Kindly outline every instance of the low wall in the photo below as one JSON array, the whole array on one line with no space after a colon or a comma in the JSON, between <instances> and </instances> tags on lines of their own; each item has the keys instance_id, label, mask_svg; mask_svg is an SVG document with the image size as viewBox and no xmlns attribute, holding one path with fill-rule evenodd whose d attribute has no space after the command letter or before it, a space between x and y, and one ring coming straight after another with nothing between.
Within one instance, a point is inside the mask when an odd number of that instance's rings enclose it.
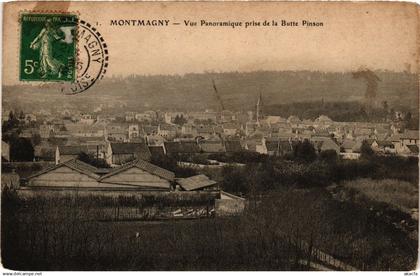
<instances>
[{"instance_id":1,"label":"low wall","mask_svg":"<svg viewBox=\"0 0 420 276\"><path fill-rule=\"evenodd\" d=\"M245 200L235 199L216 199L215 202L215 212L216 216L232 216L241 214L244 211L245 207Z\"/></svg>"}]
</instances>

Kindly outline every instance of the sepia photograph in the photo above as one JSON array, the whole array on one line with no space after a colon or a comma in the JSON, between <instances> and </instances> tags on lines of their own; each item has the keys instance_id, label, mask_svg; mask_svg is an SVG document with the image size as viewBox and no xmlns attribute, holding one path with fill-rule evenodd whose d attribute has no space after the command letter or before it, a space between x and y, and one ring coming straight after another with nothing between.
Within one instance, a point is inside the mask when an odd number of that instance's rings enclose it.
<instances>
[{"instance_id":1,"label":"sepia photograph","mask_svg":"<svg viewBox=\"0 0 420 276\"><path fill-rule=\"evenodd\" d=\"M419 160L419 5L407 2L264 2L78 1L56 2L12 1L3 4L1 111L1 262L3 275L21 275L25 271L347 271L402 271L401 275L416 275L418 256Z\"/></svg>"}]
</instances>

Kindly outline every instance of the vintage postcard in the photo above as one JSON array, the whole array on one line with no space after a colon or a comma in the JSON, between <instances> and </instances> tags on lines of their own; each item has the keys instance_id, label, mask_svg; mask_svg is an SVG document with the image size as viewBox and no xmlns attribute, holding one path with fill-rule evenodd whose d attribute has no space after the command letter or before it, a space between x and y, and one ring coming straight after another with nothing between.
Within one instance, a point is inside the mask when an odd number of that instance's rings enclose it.
<instances>
[{"instance_id":1,"label":"vintage postcard","mask_svg":"<svg viewBox=\"0 0 420 276\"><path fill-rule=\"evenodd\" d=\"M419 137L419 5L404 2L99 2L16 2L3 3L1 195L1 263L6 274L26 271L393 271L405 271L407 275L416 275L418 255Z\"/></svg>"}]
</instances>

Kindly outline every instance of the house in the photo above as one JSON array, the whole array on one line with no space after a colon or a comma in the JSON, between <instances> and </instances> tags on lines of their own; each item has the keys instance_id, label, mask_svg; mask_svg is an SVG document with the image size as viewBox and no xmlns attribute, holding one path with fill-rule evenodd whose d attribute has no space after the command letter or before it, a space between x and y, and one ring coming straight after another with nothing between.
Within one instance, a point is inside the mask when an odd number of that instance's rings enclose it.
<instances>
[{"instance_id":1,"label":"house","mask_svg":"<svg viewBox=\"0 0 420 276\"><path fill-rule=\"evenodd\" d=\"M196 154L200 153L201 150L196 141L183 141L181 142L166 142L164 143L165 153L168 155L191 154Z\"/></svg>"},{"instance_id":2,"label":"house","mask_svg":"<svg viewBox=\"0 0 420 276\"><path fill-rule=\"evenodd\" d=\"M97 157L98 158L102 158L104 157L99 145L59 145L61 146L56 146L55 155L55 163L57 164L65 162L69 160L77 158L81 153L90 154Z\"/></svg>"},{"instance_id":3,"label":"house","mask_svg":"<svg viewBox=\"0 0 420 276\"><path fill-rule=\"evenodd\" d=\"M336 142L330 138L314 136L314 137L311 138L311 142L314 144L315 148L319 153L324 151L331 150L335 151L337 154L337 156L340 152L340 148Z\"/></svg>"},{"instance_id":4,"label":"house","mask_svg":"<svg viewBox=\"0 0 420 276\"><path fill-rule=\"evenodd\" d=\"M142 127L143 131L144 134L149 135L156 135L158 131L158 126L147 125Z\"/></svg>"},{"instance_id":5,"label":"house","mask_svg":"<svg viewBox=\"0 0 420 276\"><path fill-rule=\"evenodd\" d=\"M371 147L373 151L384 153L396 153L396 150L394 145L391 141L381 140L376 140L372 143Z\"/></svg>"},{"instance_id":6,"label":"house","mask_svg":"<svg viewBox=\"0 0 420 276\"><path fill-rule=\"evenodd\" d=\"M160 124L158 127L157 131L157 135L159 135L165 138L166 139L170 139L176 136L177 132L177 127L174 125L164 124Z\"/></svg>"},{"instance_id":7,"label":"house","mask_svg":"<svg viewBox=\"0 0 420 276\"><path fill-rule=\"evenodd\" d=\"M148 122L152 121L152 117L151 114L147 113L138 113L136 114L135 115L135 119L140 122Z\"/></svg>"},{"instance_id":8,"label":"house","mask_svg":"<svg viewBox=\"0 0 420 276\"><path fill-rule=\"evenodd\" d=\"M286 154L294 152L293 151L293 145L291 140L277 139L265 139L265 145L267 152L268 155L283 156Z\"/></svg>"},{"instance_id":9,"label":"house","mask_svg":"<svg viewBox=\"0 0 420 276\"><path fill-rule=\"evenodd\" d=\"M61 131L66 130L71 135L77 137L104 137L105 131L104 125L100 124L74 123L67 123L69 124L65 124L64 129L61 129Z\"/></svg>"},{"instance_id":10,"label":"house","mask_svg":"<svg viewBox=\"0 0 420 276\"><path fill-rule=\"evenodd\" d=\"M196 128L197 132L197 136L203 137L204 139L208 139L212 137L216 134L213 127L211 126L204 125L200 125Z\"/></svg>"},{"instance_id":11,"label":"house","mask_svg":"<svg viewBox=\"0 0 420 276\"><path fill-rule=\"evenodd\" d=\"M420 145L419 140L419 131L417 130L406 130L405 132L401 134L401 144L402 146L415 145L419 146Z\"/></svg>"},{"instance_id":12,"label":"house","mask_svg":"<svg viewBox=\"0 0 420 276\"><path fill-rule=\"evenodd\" d=\"M216 186L217 182L208 178L206 175L200 174L201 175L196 175L191 177L185 178L181 178L176 180L176 183L180 186L182 190L188 191L207 190L211 189L213 190L217 188Z\"/></svg>"},{"instance_id":13,"label":"house","mask_svg":"<svg viewBox=\"0 0 420 276\"><path fill-rule=\"evenodd\" d=\"M419 134L417 130L407 130L403 133L399 133L393 134L389 137L386 140L394 145L395 151L397 154L402 155L415 155L416 147L413 146L415 146L419 147Z\"/></svg>"},{"instance_id":14,"label":"house","mask_svg":"<svg viewBox=\"0 0 420 276\"><path fill-rule=\"evenodd\" d=\"M55 146L50 143L49 143L46 141L42 141L41 143L35 146L34 147L34 156L35 160L42 161L53 161L55 160L56 148Z\"/></svg>"},{"instance_id":15,"label":"house","mask_svg":"<svg viewBox=\"0 0 420 276\"><path fill-rule=\"evenodd\" d=\"M288 117L287 122L288 123L290 127L295 128L299 127L299 125L300 125L302 121L296 116L292 116L294 115Z\"/></svg>"},{"instance_id":16,"label":"house","mask_svg":"<svg viewBox=\"0 0 420 276\"><path fill-rule=\"evenodd\" d=\"M197 132L193 124L187 124L189 123L182 125L181 129L181 133L185 135L189 135L189 134L194 136L197 135Z\"/></svg>"},{"instance_id":17,"label":"house","mask_svg":"<svg viewBox=\"0 0 420 276\"><path fill-rule=\"evenodd\" d=\"M32 175L26 179L28 187L47 188L97 188L100 186L97 181L100 177L94 172L98 169L77 159L71 159L64 162L59 163L54 166L45 169Z\"/></svg>"},{"instance_id":18,"label":"house","mask_svg":"<svg viewBox=\"0 0 420 276\"><path fill-rule=\"evenodd\" d=\"M96 120L94 116L89 114L82 114L80 119L80 123L90 125L92 125L95 121Z\"/></svg>"},{"instance_id":19,"label":"house","mask_svg":"<svg viewBox=\"0 0 420 276\"><path fill-rule=\"evenodd\" d=\"M191 112L189 113L189 117L196 119L194 120L204 121L208 121L215 122L217 119L217 113L213 111L207 110L204 112Z\"/></svg>"},{"instance_id":20,"label":"house","mask_svg":"<svg viewBox=\"0 0 420 276\"><path fill-rule=\"evenodd\" d=\"M362 143L361 141L357 141L348 139L344 139L340 147L340 156L342 156L344 160L345 159L358 159L360 156L360 150Z\"/></svg>"},{"instance_id":21,"label":"house","mask_svg":"<svg viewBox=\"0 0 420 276\"><path fill-rule=\"evenodd\" d=\"M19 137L28 138L29 140L32 136L36 135L39 135L39 130L36 128L26 128L28 129L23 129L22 131L19 135Z\"/></svg>"},{"instance_id":22,"label":"house","mask_svg":"<svg viewBox=\"0 0 420 276\"><path fill-rule=\"evenodd\" d=\"M248 139L242 142L245 149L246 150L254 152L262 153L266 153L266 151L265 147L262 142L262 138L260 139L250 138L252 139Z\"/></svg>"},{"instance_id":23,"label":"house","mask_svg":"<svg viewBox=\"0 0 420 276\"><path fill-rule=\"evenodd\" d=\"M236 117L234 112L227 110L223 110L220 114L220 121L223 122L230 122L237 119L236 118Z\"/></svg>"},{"instance_id":24,"label":"house","mask_svg":"<svg viewBox=\"0 0 420 276\"><path fill-rule=\"evenodd\" d=\"M121 165L135 159L139 159L147 161L150 161L151 157L151 154L148 147L145 143L114 143L112 142L108 144L106 155L106 160L109 165Z\"/></svg>"},{"instance_id":25,"label":"house","mask_svg":"<svg viewBox=\"0 0 420 276\"><path fill-rule=\"evenodd\" d=\"M131 122L135 120L135 113L133 112L126 112L125 117L125 121L127 122Z\"/></svg>"},{"instance_id":26,"label":"house","mask_svg":"<svg viewBox=\"0 0 420 276\"><path fill-rule=\"evenodd\" d=\"M330 126L333 122L333 120L328 117L324 115L320 115L317 119L314 120L313 125L317 128L326 128Z\"/></svg>"},{"instance_id":27,"label":"house","mask_svg":"<svg viewBox=\"0 0 420 276\"><path fill-rule=\"evenodd\" d=\"M128 136L130 140L132 140L138 138L140 134L139 131L139 126L136 124L130 124L128 128Z\"/></svg>"},{"instance_id":28,"label":"house","mask_svg":"<svg viewBox=\"0 0 420 276\"><path fill-rule=\"evenodd\" d=\"M39 126L39 133L42 139L43 138L48 138L53 135L52 134L54 130L53 126L48 124L43 124Z\"/></svg>"},{"instance_id":29,"label":"house","mask_svg":"<svg viewBox=\"0 0 420 276\"><path fill-rule=\"evenodd\" d=\"M76 159L72 159L41 171L27 178L27 187L32 188L64 189L93 190L164 190L168 191L171 190L171 184L174 179L174 173L154 165L143 160L135 160L118 168L110 170L102 170Z\"/></svg>"},{"instance_id":30,"label":"house","mask_svg":"<svg viewBox=\"0 0 420 276\"><path fill-rule=\"evenodd\" d=\"M240 127L238 124L230 123L226 123L222 125L223 134L227 136L232 136L236 135Z\"/></svg>"},{"instance_id":31,"label":"house","mask_svg":"<svg viewBox=\"0 0 420 276\"><path fill-rule=\"evenodd\" d=\"M105 136L108 141L117 142L127 142L128 138L128 133L126 129L122 125L114 124L110 124L106 126L106 130Z\"/></svg>"},{"instance_id":32,"label":"house","mask_svg":"<svg viewBox=\"0 0 420 276\"><path fill-rule=\"evenodd\" d=\"M28 124L32 122L36 122L37 120L37 118L35 114L26 114L25 117L24 121Z\"/></svg>"},{"instance_id":33,"label":"house","mask_svg":"<svg viewBox=\"0 0 420 276\"><path fill-rule=\"evenodd\" d=\"M266 116L266 122L271 125L281 123L287 122L285 121L287 120L279 116Z\"/></svg>"},{"instance_id":34,"label":"house","mask_svg":"<svg viewBox=\"0 0 420 276\"><path fill-rule=\"evenodd\" d=\"M166 141L164 137L157 135L147 135L145 138L146 141L149 146L151 145L162 146L163 146L164 142Z\"/></svg>"}]
</instances>

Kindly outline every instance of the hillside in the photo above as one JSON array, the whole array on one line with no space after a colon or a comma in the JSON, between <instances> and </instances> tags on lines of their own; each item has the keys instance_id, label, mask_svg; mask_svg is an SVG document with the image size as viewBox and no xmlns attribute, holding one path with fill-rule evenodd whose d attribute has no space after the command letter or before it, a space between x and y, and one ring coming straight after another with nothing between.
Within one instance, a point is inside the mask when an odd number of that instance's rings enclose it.
<instances>
[{"instance_id":1,"label":"hillside","mask_svg":"<svg viewBox=\"0 0 420 276\"><path fill-rule=\"evenodd\" d=\"M237 72L223 73L188 74L183 76L169 75L141 76L133 76L122 78L106 78L87 91L75 96L60 95L57 88L53 89L48 87L38 88L34 86L9 86L3 88L3 98L8 102L20 103L25 102L30 105L33 101L34 93L41 102L58 105L62 102L90 107L95 103L111 100L125 102L132 108L139 109L197 109L212 108L216 109L220 106L216 98L212 85L212 80L214 80L222 100L226 108L236 110L249 109L253 107L260 92L262 93L265 104L282 104L296 102L324 100L325 101L358 101L363 99L366 87L365 82L361 79L354 79L351 73L333 73L302 71L283 71L279 72L267 71L256 71L258 72L241 73ZM383 71L376 72L381 80L378 86L377 99L379 103L386 99L392 106L409 106L413 110L417 110L418 96L418 87L416 75L412 74Z\"/></svg>"}]
</instances>

